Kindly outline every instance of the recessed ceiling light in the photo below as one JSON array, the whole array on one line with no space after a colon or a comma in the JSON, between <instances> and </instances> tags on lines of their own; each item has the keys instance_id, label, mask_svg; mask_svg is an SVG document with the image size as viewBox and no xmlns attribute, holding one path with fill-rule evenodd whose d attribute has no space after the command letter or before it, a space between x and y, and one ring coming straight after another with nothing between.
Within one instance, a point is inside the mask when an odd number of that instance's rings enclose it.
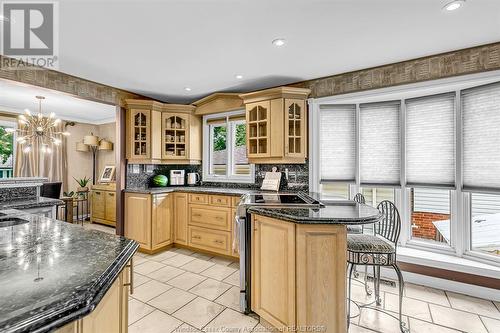
<instances>
[{"instance_id":1,"label":"recessed ceiling light","mask_svg":"<svg viewBox=\"0 0 500 333\"><path fill-rule=\"evenodd\" d=\"M242 79L243 79L243 75L238 74L234 76L236 77L235 78L239 80Z\"/></svg>"},{"instance_id":2,"label":"recessed ceiling light","mask_svg":"<svg viewBox=\"0 0 500 333\"><path fill-rule=\"evenodd\" d=\"M278 47L281 47L285 45L286 44L286 40L282 38L277 38L272 41L272 44Z\"/></svg>"},{"instance_id":3,"label":"recessed ceiling light","mask_svg":"<svg viewBox=\"0 0 500 333\"><path fill-rule=\"evenodd\" d=\"M184 90L189 92L189 91L193 90L189 87L185 87Z\"/></svg>"},{"instance_id":4,"label":"recessed ceiling light","mask_svg":"<svg viewBox=\"0 0 500 333\"><path fill-rule=\"evenodd\" d=\"M444 10L449 11L453 11L457 9L458 9L464 5L465 1L466 0L455 0L446 4L443 8Z\"/></svg>"}]
</instances>

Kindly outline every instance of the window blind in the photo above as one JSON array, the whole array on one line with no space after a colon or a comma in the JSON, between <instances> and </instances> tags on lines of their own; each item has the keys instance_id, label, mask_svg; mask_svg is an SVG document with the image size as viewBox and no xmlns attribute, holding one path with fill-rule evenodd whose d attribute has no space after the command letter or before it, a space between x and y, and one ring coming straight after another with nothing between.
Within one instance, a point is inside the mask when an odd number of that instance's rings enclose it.
<instances>
[{"instance_id":1,"label":"window blind","mask_svg":"<svg viewBox=\"0 0 500 333\"><path fill-rule=\"evenodd\" d=\"M320 112L320 158L321 182L334 181L355 182L356 158L356 130L355 126L356 116L356 105L326 105L321 107Z\"/></svg>"},{"instance_id":2,"label":"window blind","mask_svg":"<svg viewBox=\"0 0 500 333\"><path fill-rule=\"evenodd\" d=\"M385 102L381 103L360 104L360 181L362 185L400 185L401 181L400 172L401 157L400 140L400 102Z\"/></svg>"},{"instance_id":3,"label":"window blind","mask_svg":"<svg viewBox=\"0 0 500 333\"><path fill-rule=\"evenodd\" d=\"M454 188L455 184L455 93L449 93L406 100L406 175L407 186L434 186Z\"/></svg>"},{"instance_id":4,"label":"window blind","mask_svg":"<svg viewBox=\"0 0 500 333\"><path fill-rule=\"evenodd\" d=\"M489 190L500 191L500 83L495 83L462 91L461 95L462 107L463 135L463 184L464 190Z\"/></svg>"}]
</instances>

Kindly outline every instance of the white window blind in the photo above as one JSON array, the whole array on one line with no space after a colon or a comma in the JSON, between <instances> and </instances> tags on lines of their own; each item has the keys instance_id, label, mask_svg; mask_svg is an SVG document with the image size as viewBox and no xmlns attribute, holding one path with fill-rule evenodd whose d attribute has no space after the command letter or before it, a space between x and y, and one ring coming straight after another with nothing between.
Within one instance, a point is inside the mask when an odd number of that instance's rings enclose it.
<instances>
[{"instance_id":1,"label":"white window blind","mask_svg":"<svg viewBox=\"0 0 500 333\"><path fill-rule=\"evenodd\" d=\"M474 88L462 91L463 144L463 184L464 190L489 190L500 191L500 83L488 85Z\"/></svg>"},{"instance_id":2,"label":"white window blind","mask_svg":"<svg viewBox=\"0 0 500 333\"><path fill-rule=\"evenodd\" d=\"M406 100L406 170L408 186L436 186L454 188L455 184L455 93L437 95Z\"/></svg>"},{"instance_id":3,"label":"white window blind","mask_svg":"<svg viewBox=\"0 0 500 333\"><path fill-rule=\"evenodd\" d=\"M362 185L400 185L400 166L401 162L400 137L400 102L385 102L381 103L360 104L360 181Z\"/></svg>"},{"instance_id":4,"label":"white window blind","mask_svg":"<svg viewBox=\"0 0 500 333\"><path fill-rule=\"evenodd\" d=\"M320 108L320 157L321 181L338 181L355 182L356 158L356 130L355 126L356 110L356 105L327 105Z\"/></svg>"}]
</instances>

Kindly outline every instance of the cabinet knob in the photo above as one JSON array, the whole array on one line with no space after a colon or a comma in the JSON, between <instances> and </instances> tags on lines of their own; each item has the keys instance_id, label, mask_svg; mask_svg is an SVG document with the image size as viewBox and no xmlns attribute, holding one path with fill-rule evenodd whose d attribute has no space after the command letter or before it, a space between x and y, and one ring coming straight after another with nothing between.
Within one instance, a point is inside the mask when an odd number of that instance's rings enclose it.
<instances>
[{"instance_id":1,"label":"cabinet knob","mask_svg":"<svg viewBox=\"0 0 500 333\"><path fill-rule=\"evenodd\" d=\"M93 193L97 194L95 195L100 195L102 193L97 191Z\"/></svg>"},{"instance_id":2,"label":"cabinet knob","mask_svg":"<svg viewBox=\"0 0 500 333\"><path fill-rule=\"evenodd\" d=\"M223 244L223 241L219 240L214 240L214 243L221 244Z\"/></svg>"},{"instance_id":3,"label":"cabinet knob","mask_svg":"<svg viewBox=\"0 0 500 333\"><path fill-rule=\"evenodd\" d=\"M201 237L196 235L191 237L194 239L201 239Z\"/></svg>"}]
</instances>

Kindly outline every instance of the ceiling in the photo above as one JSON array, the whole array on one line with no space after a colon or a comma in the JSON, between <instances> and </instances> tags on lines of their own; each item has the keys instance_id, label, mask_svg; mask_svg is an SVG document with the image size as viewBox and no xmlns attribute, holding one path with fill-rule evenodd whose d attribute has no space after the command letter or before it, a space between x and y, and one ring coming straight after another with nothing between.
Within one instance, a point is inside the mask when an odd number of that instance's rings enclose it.
<instances>
[{"instance_id":1,"label":"ceiling","mask_svg":"<svg viewBox=\"0 0 500 333\"><path fill-rule=\"evenodd\" d=\"M51 112L55 113L57 117L66 120L95 124L103 124L115 121L115 114L116 110L115 106L90 101L81 99L55 91L29 85L25 85L5 80L0 80L0 111L19 113L23 113L26 108L34 112L38 112L38 101L35 96L40 95L45 97L42 103L42 111L46 116Z\"/></svg>"},{"instance_id":2,"label":"ceiling","mask_svg":"<svg viewBox=\"0 0 500 333\"><path fill-rule=\"evenodd\" d=\"M453 12L442 11L443 5L451 0L193 0L136 1L101 0L60 0L60 71L169 102L189 102L216 91L247 91L361 69L478 45L500 41L500 0L467 0L463 7ZM277 37L286 38L287 44L278 49L270 42ZM236 73L244 76L240 81L235 78Z\"/></svg>"}]
</instances>

